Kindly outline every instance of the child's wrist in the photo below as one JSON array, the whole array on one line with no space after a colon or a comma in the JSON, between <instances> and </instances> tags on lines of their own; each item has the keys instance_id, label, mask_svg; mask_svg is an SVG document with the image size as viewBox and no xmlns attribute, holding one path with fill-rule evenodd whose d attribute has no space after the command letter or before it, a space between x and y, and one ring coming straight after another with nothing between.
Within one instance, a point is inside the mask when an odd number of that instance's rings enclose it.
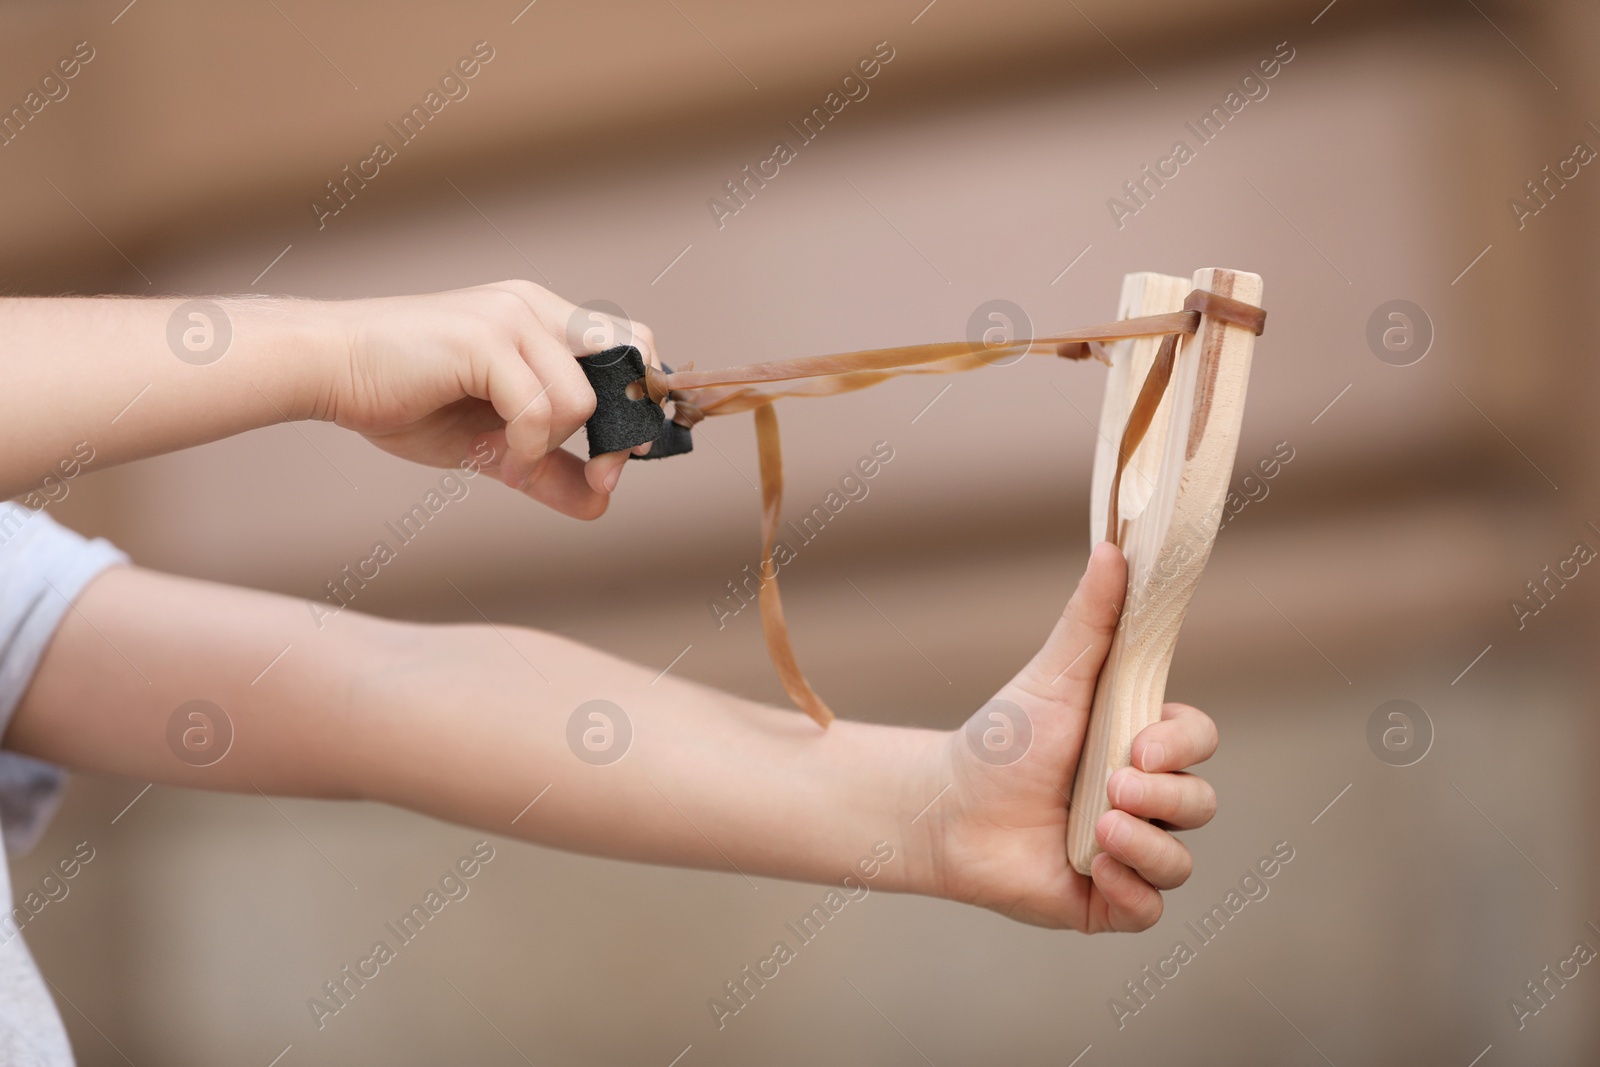
<instances>
[{"instance_id":1,"label":"child's wrist","mask_svg":"<svg viewBox=\"0 0 1600 1067\"><path fill-rule=\"evenodd\" d=\"M945 867L947 832L952 816L948 806L953 801L955 762L952 758L953 747L960 739L951 731L938 731L933 736L922 761L925 768L922 791L927 797L912 814L906 833L906 843L908 855L907 872L914 884L908 891L922 895L944 899L953 899Z\"/></svg>"},{"instance_id":2,"label":"child's wrist","mask_svg":"<svg viewBox=\"0 0 1600 1067\"><path fill-rule=\"evenodd\" d=\"M898 853L894 861L883 864L878 886L889 891L929 896L943 896L938 860L944 815L941 809L949 782L947 736L944 732L912 727L890 728L871 726L882 746L879 770L889 790L877 793L877 803L883 806L882 822Z\"/></svg>"},{"instance_id":3,"label":"child's wrist","mask_svg":"<svg viewBox=\"0 0 1600 1067\"><path fill-rule=\"evenodd\" d=\"M338 390L348 379L349 333L344 303L310 300L248 300L227 309L238 316L241 328L260 340L251 347L256 364L252 369L252 380L286 421L330 419L337 405Z\"/></svg>"}]
</instances>

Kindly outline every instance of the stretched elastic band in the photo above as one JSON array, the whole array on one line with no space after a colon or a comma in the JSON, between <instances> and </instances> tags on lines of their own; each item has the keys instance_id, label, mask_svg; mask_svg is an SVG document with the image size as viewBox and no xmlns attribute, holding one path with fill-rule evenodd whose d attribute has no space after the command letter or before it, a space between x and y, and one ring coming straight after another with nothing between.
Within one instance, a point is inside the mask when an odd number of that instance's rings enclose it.
<instances>
[{"instance_id":1,"label":"stretched elastic band","mask_svg":"<svg viewBox=\"0 0 1600 1067\"><path fill-rule=\"evenodd\" d=\"M967 341L917 345L766 362L716 371L673 371L636 362L623 375L635 393L642 378L644 392L627 403L647 402L665 422L659 405L672 400L675 412L668 428L683 438L679 450L688 450L688 429L705 417L753 410L755 414L762 488L762 548L759 605L768 650L784 688L794 703L825 728L835 716L805 679L794 653L777 585L777 568L772 558L783 493L782 458L774 400L794 396L829 396L863 389L901 375L954 373L973 370L1031 352L1076 359L1103 356L1102 343L1145 337L1163 338L1130 411L1122 435L1110 491L1106 539L1116 543L1121 479L1128 462L1145 437L1171 381L1180 336L1195 333L1204 316L1262 334L1267 312L1242 301L1197 289L1187 294L1182 311L1123 320L997 346ZM661 440L651 451L671 454Z\"/></svg>"}]
</instances>

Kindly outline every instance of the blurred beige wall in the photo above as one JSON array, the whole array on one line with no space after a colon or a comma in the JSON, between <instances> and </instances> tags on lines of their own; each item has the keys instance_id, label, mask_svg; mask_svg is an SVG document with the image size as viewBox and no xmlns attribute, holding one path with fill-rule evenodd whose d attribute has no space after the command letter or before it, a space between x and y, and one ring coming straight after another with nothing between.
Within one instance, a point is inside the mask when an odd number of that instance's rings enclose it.
<instances>
[{"instance_id":1,"label":"blurred beige wall","mask_svg":"<svg viewBox=\"0 0 1600 1067\"><path fill-rule=\"evenodd\" d=\"M80 38L104 42L67 97L0 154L10 240L0 270L11 291L264 292L340 298L532 275L573 300L610 299L655 328L668 361L712 365L958 336L984 300L1014 300L1042 331L1110 318L1123 272L1227 265L1263 274L1270 317L1255 363L1238 475L1286 441L1295 457L1223 532L1185 630L1168 693L1212 712L1225 742L1207 770L1223 800L1216 824L1191 836L1197 872L1147 934L1097 939L1046 933L942 902L871 896L721 1032L704 1003L818 896L817 888L590 860L505 841L466 899L321 1032L304 1003L479 836L388 808L179 792L83 775L43 844L12 866L19 887L85 839L98 857L28 932L84 1063L243 1063L331 1063L663 1063L852 1063L1445 1063L1583 1063L1600 1054L1600 978L1586 971L1520 1031L1506 1002L1582 937L1600 948L1592 773L1595 595L1583 578L1520 632L1508 602L1579 539L1598 544L1589 332L1598 178L1584 172L1520 231L1505 203L1580 138L1600 146L1592 8L1260 3L853 7L577 5L227 9L23 5L8 13L6 99ZM782 405L792 507L815 500L877 440L896 449L881 477L786 575L785 599L808 674L846 716L951 727L967 717L1040 643L1084 563L1100 368L1035 359L942 383L907 378L857 396ZM747 419L703 424L692 457L632 466L607 518L581 526L478 482L361 595L358 608L418 619L476 619L451 582L497 619L550 628L657 666L722 687L780 700L751 614L718 631L707 604L757 551L754 445ZM78 479L58 514L81 530L112 536L146 566L310 598L437 481L329 427L284 427ZM498 49L471 92L321 231L309 198L477 39ZM896 49L871 90L720 230L705 203L881 39ZM1106 1004L1280 840L1296 851L1271 890L1120 1031ZM1213 142L1119 229L1105 204L1282 41L1295 56ZM1394 697L1422 705L1436 734L1423 762L1396 769L1367 749L1367 718ZM1423 307L1434 333L1426 358L1405 368L1379 361L1366 339L1375 308L1399 298Z\"/></svg>"}]
</instances>

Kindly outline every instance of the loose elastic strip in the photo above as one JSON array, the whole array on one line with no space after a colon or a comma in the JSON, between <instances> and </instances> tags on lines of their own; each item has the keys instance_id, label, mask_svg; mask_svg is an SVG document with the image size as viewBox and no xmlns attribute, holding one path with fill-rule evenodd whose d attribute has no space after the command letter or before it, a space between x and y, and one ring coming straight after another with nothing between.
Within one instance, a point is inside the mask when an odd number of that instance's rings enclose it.
<instances>
[{"instance_id":1,"label":"loose elastic strip","mask_svg":"<svg viewBox=\"0 0 1600 1067\"><path fill-rule=\"evenodd\" d=\"M754 409L762 491L762 543L758 600L768 652L785 690L795 704L825 729L836 717L812 688L801 670L793 650L777 584L777 563L772 559L781 509L784 481L777 417L771 402Z\"/></svg>"},{"instance_id":2,"label":"loose elastic strip","mask_svg":"<svg viewBox=\"0 0 1600 1067\"><path fill-rule=\"evenodd\" d=\"M1127 463L1149 430L1156 412L1169 384L1175 360L1178 334L1170 334L1164 337L1127 418L1119 444L1115 471L1111 483L1107 516L1107 529L1104 539L1120 546L1118 513L1121 481Z\"/></svg>"}]
</instances>

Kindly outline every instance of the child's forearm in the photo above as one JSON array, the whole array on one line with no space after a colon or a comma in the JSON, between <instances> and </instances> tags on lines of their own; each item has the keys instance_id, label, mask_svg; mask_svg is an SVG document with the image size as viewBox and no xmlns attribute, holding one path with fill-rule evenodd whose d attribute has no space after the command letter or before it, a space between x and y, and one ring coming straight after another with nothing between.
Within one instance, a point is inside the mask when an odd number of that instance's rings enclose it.
<instances>
[{"instance_id":1,"label":"child's forearm","mask_svg":"<svg viewBox=\"0 0 1600 1067\"><path fill-rule=\"evenodd\" d=\"M410 661L405 645L414 645L418 666L381 682L364 703L376 728L403 707L422 727L383 733L363 792L377 799L570 850L629 859L811 881L838 881L885 840L899 853L873 885L880 887L923 888L925 848L906 842L919 828L911 821L939 790L932 782L943 734L841 721L825 732L804 716L744 700L631 664L549 634L511 628L463 627L444 632L419 627L403 634L390 654ZM599 763L627 744L626 755L612 763Z\"/></svg>"},{"instance_id":2,"label":"child's forearm","mask_svg":"<svg viewBox=\"0 0 1600 1067\"><path fill-rule=\"evenodd\" d=\"M306 418L316 401L317 382L336 355L343 338L313 301L232 300L196 303L182 299L54 299L0 298L0 375L8 384L0 394L0 499L20 494L82 466L87 445L91 469L202 443L288 419Z\"/></svg>"},{"instance_id":3,"label":"child's forearm","mask_svg":"<svg viewBox=\"0 0 1600 1067\"><path fill-rule=\"evenodd\" d=\"M506 626L421 627L343 613L320 629L304 602L129 569L109 572L90 587L62 626L7 738L8 746L68 765L179 785L243 791L378 799L496 832L587 853L814 881L839 881L884 840L896 848L896 860L876 866L875 888L929 889L929 820L913 821L938 792L944 734L840 722L825 733L800 714L763 706L626 663L554 636ZM206 722L192 719L199 754L186 757L168 727L177 709L195 698L211 701L225 712L234 736L226 756L203 767ZM589 700L611 701L627 718L581 719L576 740L568 741L571 714ZM602 762L626 744L622 758Z\"/></svg>"}]
</instances>

